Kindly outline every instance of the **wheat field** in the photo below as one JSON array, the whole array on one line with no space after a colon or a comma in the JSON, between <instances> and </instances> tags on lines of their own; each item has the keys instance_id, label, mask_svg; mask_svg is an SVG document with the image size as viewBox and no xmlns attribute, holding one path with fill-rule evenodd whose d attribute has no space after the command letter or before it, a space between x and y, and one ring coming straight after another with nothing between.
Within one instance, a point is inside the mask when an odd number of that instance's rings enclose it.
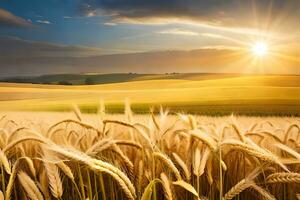
<instances>
[{"instance_id":1,"label":"wheat field","mask_svg":"<svg viewBox=\"0 0 300 200\"><path fill-rule=\"evenodd\" d=\"M105 113L105 106L101 102L97 114L91 115L83 115L76 105L73 113L10 112L0 113L0 154L1 168L0 199L66 199L79 200L140 199L144 200L177 199L218 199L222 200L239 199L300 199L300 122L299 118L253 117L232 116L224 117L216 117L196 116L181 114L169 114L167 110L161 109L159 114L137 115L133 114L128 103L123 115L112 115Z\"/></svg>"},{"instance_id":2,"label":"wheat field","mask_svg":"<svg viewBox=\"0 0 300 200\"><path fill-rule=\"evenodd\" d=\"M111 113L122 113L124 98L130 99L132 109L137 113L141 113L145 114L149 113L149 106L157 106L162 105L169 108L171 111L178 112L182 110L189 113L197 114L218 115L222 114L228 115L232 112L249 115L271 115L286 114L299 116L300 110L299 102L300 100L300 80L298 76L286 75L256 75L246 76L240 75L236 77L224 77L224 75L202 75L190 77L183 74L180 79L169 79L163 76L160 80L151 79L139 80L96 85L75 85L71 86L55 85L11 83L0 83L0 111L9 111L13 110L20 111L70 111L70 104L76 104L85 112L95 113L98 107L100 97L105 100L107 110Z\"/></svg>"}]
</instances>

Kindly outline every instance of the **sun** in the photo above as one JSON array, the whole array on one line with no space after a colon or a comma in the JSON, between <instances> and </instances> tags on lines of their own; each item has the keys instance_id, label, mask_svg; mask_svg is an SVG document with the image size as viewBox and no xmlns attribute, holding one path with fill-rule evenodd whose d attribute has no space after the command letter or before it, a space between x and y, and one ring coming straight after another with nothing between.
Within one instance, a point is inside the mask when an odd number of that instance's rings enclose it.
<instances>
[{"instance_id":1,"label":"sun","mask_svg":"<svg viewBox=\"0 0 300 200\"><path fill-rule=\"evenodd\" d=\"M267 43L263 42L256 42L252 47L252 51L255 56L261 57L265 56L268 52L269 51Z\"/></svg>"}]
</instances>

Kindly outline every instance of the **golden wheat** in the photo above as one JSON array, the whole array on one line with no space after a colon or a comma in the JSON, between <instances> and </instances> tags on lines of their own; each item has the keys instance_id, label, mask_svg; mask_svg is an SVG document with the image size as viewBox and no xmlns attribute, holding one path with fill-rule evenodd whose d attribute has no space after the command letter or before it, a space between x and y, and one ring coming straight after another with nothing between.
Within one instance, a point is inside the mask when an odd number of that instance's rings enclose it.
<instances>
[{"instance_id":1,"label":"golden wheat","mask_svg":"<svg viewBox=\"0 0 300 200\"><path fill-rule=\"evenodd\" d=\"M266 180L267 183L300 183L300 173L276 173L269 175Z\"/></svg>"},{"instance_id":2,"label":"golden wheat","mask_svg":"<svg viewBox=\"0 0 300 200\"><path fill-rule=\"evenodd\" d=\"M13 115L1 114L0 122L0 199L67 199L77 199L81 200L92 199L98 200L123 199L140 199L144 200L157 199L208 199L213 200L246 199L292 199L299 198L300 184L300 139L299 126L300 120L290 117L288 121L280 118L251 118L230 116L221 118L179 114L175 115L169 115L167 110L160 109L160 115L152 112L147 115L134 115L127 100L124 115L107 115L104 104L101 100L97 115L90 115L82 114L78 106L73 106L73 113L25 113ZM40 121L36 120L30 116L37 116ZM27 114L26 120L22 116Z\"/></svg>"},{"instance_id":3,"label":"golden wheat","mask_svg":"<svg viewBox=\"0 0 300 200\"><path fill-rule=\"evenodd\" d=\"M20 182L26 193L26 197L27 196L32 200L42 200L44 199L43 196L34 182L25 172L22 171L18 173L18 178Z\"/></svg>"}]
</instances>

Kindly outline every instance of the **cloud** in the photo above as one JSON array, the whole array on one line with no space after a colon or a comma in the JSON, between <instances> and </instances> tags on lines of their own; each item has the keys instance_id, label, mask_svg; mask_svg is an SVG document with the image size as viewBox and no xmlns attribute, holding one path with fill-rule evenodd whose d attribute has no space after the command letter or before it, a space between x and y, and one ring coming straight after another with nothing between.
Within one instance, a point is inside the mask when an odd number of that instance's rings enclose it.
<instances>
[{"instance_id":1,"label":"cloud","mask_svg":"<svg viewBox=\"0 0 300 200\"><path fill-rule=\"evenodd\" d=\"M116 26L118 24L110 22L105 22L104 25L109 26Z\"/></svg>"},{"instance_id":2,"label":"cloud","mask_svg":"<svg viewBox=\"0 0 300 200\"><path fill-rule=\"evenodd\" d=\"M243 48L236 46L219 45L218 45L214 45L210 46L205 46L201 47L201 50L234 50L239 51L243 50Z\"/></svg>"},{"instance_id":3,"label":"cloud","mask_svg":"<svg viewBox=\"0 0 300 200\"><path fill-rule=\"evenodd\" d=\"M213 73L238 73L245 72L246 69L258 69L251 66L251 60L245 59L250 57L248 52L238 48L225 46L206 46L199 49L187 51L177 50L136 53L131 53L108 55L101 55L101 50L92 48L76 46L69 46L38 42L27 41L16 38L2 38L0 41L0 76L28 76L46 74L79 73L85 73L89 72L98 73L126 73L130 72L143 73L160 73L175 72L188 73L192 72ZM300 65L299 55L288 53L289 57L283 57L269 66L265 66L265 73L269 73L278 74L282 73L289 74L300 74L299 63Z\"/></svg>"},{"instance_id":4,"label":"cloud","mask_svg":"<svg viewBox=\"0 0 300 200\"><path fill-rule=\"evenodd\" d=\"M53 23L47 20L38 20L35 22L43 24L51 24Z\"/></svg>"},{"instance_id":5,"label":"cloud","mask_svg":"<svg viewBox=\"0 0 300 200\"><path fill-rule=\"evenodd\" d=\"M199 34L200 33L196 32L190 30L184 29L175 28L173 29L162 30L155 33L162 34L178 35L189 36L198 36Z\"/></svg>"},{"instance_id":6,"label":"cloud","mask_svg":"<svg viewBox=\"0 0 300 200\"><path fill-rule=\"evenodd\" d=\"M203 49L202 50L186 51L164 51L156 52L134 53L125 54L105 55L98 56L78 57L63 56L57 57L41 55L39 56L27 56L17 57L14 53L9 56L0 57L1 66L0 71L1 76L22 76L47 74L76 73L85 73L89 72L98 73L126 73L130 72L143 73L187 72L209 72L218 71L228 65L228 61L221 58L232 53L232 50Z\"/></svg>"},{"instance_id":7,"label":"cloud","mask_svg":"<svg viewBox=\"0 0 300 200\"><path fill-rule=\"evenodd\" d=\"M249 44L246 42L235 38L222 35L218 34L210 33L202 33L201 36L206 37L207 37L219 40L225 40L233 42L240 45L248 46Z\"/></svg>"},{"instance_id":8,"label":"cloud","mask_svg":"<svg viewBox=\"0 0 300 200\"><path fill-rule=\"evenodd\" d=\"M1 26L10 27L28 27L32 26L32 23L29 21L15 15L8 11L1 8L0 9L0 28Z\"/></svg>"},{"instance_id":9,"label":"cloud","mask_svg":"<svg viewBox=\"0 0 300 200\"><path fill-rule=\"evenodd\" d=\"M209 37L211 38L222 39L226 37L223 36L218 34L206 33L202 33L201 36Z\"/></svg>"},{"instance_id":10,"label":"cloud","mask_svg":"<svg viewBox=\"0 0 300 200\"><path fill-rule=\"evenodd\" d=\"M15 37L0 37L0 57L12 57L19 58L23 57L27 58L34 57L78 57L97 55L102 54L102 49L96 48L87 47L79 46L74 46L62 45L45 42L41 42L25 40Z\"/></svg>"},{"instance_id":11,"label":"cloud","mask_svg":"<svg viewBox=\"0 0 300 200\"><path fill-rule=\"evenodd\" d=\"M144 0L143 1L137 0L81 0L82 2L80 11L87 16L95 16L99 15L104 16L110 16L113 23L155 24L184 23L196 24L216 27L239 28L241 29L232 29L239 31L247 31L247 29L261 29L278 28L288 26L295 29L295 23L300 20L300 16L299 12L300 6L300 1L296 0L253 0L249 1L239 0L229 0L225 1L215 0ZM287 15L290 18L286 19ZM274 24L271 23L273 19ZM280 27L275 26L280 25Z\"/></svg>"}]
</instances>

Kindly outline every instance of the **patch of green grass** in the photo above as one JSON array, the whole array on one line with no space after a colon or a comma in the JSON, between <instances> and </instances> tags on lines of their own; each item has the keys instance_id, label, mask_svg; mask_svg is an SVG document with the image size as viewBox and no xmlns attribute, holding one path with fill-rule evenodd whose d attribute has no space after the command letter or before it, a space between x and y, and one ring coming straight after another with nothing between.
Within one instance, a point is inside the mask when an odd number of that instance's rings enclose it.
<instances>
[{"instance_id":1,"label":"patch of green grass","mask_svg":"<svg viewBox=\"0 0 300 200\"><path fill-rule=\"evenodd\" d=\"M246 102L243 104L207 104L203 105L195 103L179 104L173 103L151 104L132 104L131 107L133 112L137 114L147 114L153 109L155 113L159 112L161 106L165 109L169 110L171 114L181 113L190 114L196 114L214 116L221 116L234 114L235 115L260 116L300 116L300 105L292 103L288 104L276 104L274 101L274 104L266 104L253 101L251 102ZM67 112L72 111L72 106L68 105L58 105L54 106L28 107L21 109L24 111L42 111L63 112ZM124 104L106 104L106 113L119 114L124 113ZM84 113L97 113L99 106L95 102L90 104L79 104L80 110Z\"/></svg>"}]
</instances>

